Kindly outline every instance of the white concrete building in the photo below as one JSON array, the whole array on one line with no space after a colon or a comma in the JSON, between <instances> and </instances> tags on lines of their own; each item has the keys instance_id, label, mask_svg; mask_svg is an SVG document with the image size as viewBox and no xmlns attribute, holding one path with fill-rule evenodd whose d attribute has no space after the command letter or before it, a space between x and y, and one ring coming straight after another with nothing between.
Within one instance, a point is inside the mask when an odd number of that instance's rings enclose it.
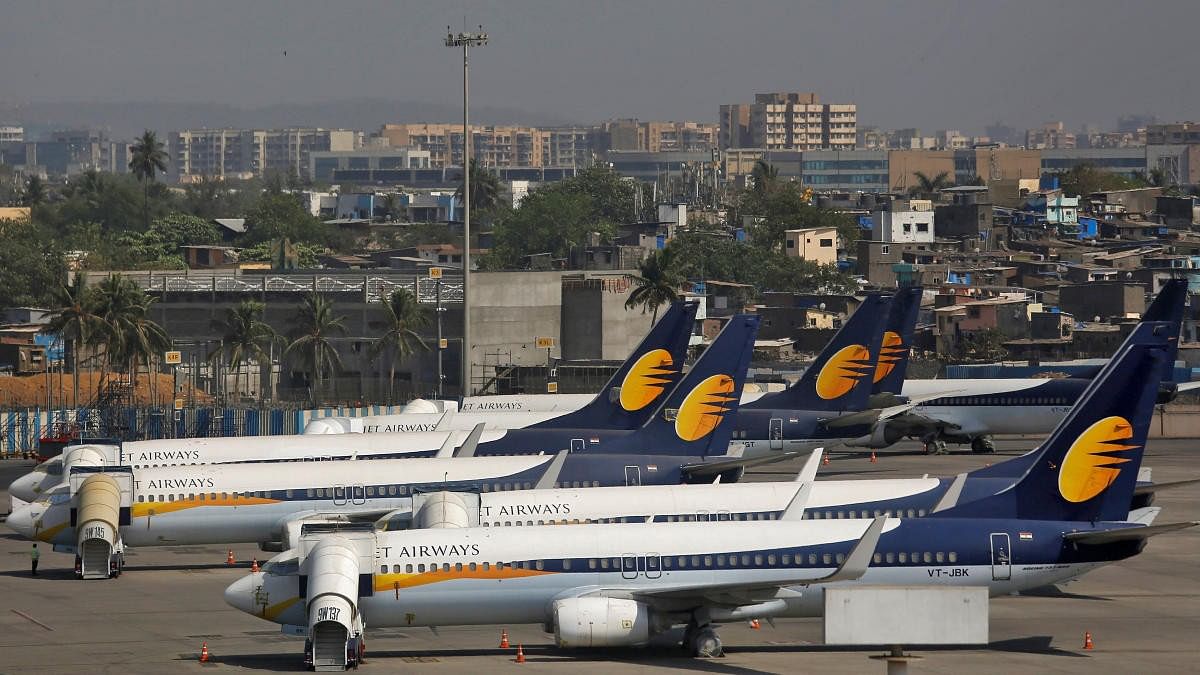
<instances>
[{"instance_id":1,"label":"white concrete building","mask_svg":"<svg viewBox=\"0 0 1200 675\"><path fill-rule=\"evenodd\" d=\"M880 241L899 243L934 242L934 210L931 200L909 199L892 201L883 210L873 212L873 220L875 231L875 238Z\"/></svg>"}]
</instances>

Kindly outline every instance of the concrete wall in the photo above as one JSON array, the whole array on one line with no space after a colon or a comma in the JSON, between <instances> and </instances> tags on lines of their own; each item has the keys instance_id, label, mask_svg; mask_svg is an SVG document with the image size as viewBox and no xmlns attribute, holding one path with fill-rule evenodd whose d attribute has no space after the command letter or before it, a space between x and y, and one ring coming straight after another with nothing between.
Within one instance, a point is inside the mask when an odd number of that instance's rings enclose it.
<instances>
[{"instance_id":1,"label":"concrete wall","mask_svg":"<svg viewBox=\"0 0 1200 675\"><path fill-rule=\"evenodd\" d=\"M627 279L603 278L564 279L562 284L561 335L562 358L566 360L625 360L652 326L653 312L624 308L633 286ZM658 308L658 317L667 309L665 305Z\"/></svg>"}]
</instances>

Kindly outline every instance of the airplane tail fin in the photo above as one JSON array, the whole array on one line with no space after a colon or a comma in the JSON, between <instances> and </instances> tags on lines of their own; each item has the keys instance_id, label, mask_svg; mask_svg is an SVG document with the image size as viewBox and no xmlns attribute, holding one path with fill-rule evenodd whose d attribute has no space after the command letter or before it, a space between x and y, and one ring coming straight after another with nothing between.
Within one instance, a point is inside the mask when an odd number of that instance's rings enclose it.
<instances>
[{"instance_id":1,"label":"airplane tail fin","mask_svg":"<svg viewBox=\"0 0 1200 675\"><path fill-rule=\"evenodd\" d=\"M1171 341L1169 359L1173 365L1177 355L1179 339L1188 291L1188 281L1184 279L1170 279L1165 282L1157 295L1143 314L1142 322L1169 322L1171 326Z\"/></svg>"},{"instance_id":2,"label":"airplane tail fin","mask_svg":"<svg viewBox=\"0 0 1200 675\"><path fill-rule=\"evenodd\" d=\"M644 453L651 450L654 454L699 456L727 454L739 406L739 399L752 355L760 319L752 315L737 315L731 318L723 330L656 410L655 414L640 430L619 441L624 447L609 445L610 452Z\"/></svg>"},{"instance_id":3,"label":"airplane tail fin","mask_svg":"<svg viewBox=\"0 0 1200 675\"><path fill-rule=\"evenodd\" d=\"M653 414L658 405L678 380L685 360L698 305L696 301L674 302L667 311L593 399L580 409L531 426L530 428L568 428L635 429L645 424Z\"/></svg>"},{"instance_id":4,"label":"airplane tail fin","mask_svg":"<svg viewBox=\"0 0 1200 675\"><path fill-rule=\"evenodd\" d=\"M899 395L905 379L915 326L924 289L918 286L898 289L893 298L883 336L873 380L872 394L889 393Z\"/></svg>"},{"instance_id":5,"label":"airplane tail fin","mask_svg":"<svg viewBox=\"0 0 1200 675\"><path fill-rule=\"evenodd\" d=\"M861 306L855 311L804 373L798 382L784 391L764 396L745 407L757 409L783 409L829 411L864 410L867 406L872 387L872 381L892 298L878 293L867 294Z\"/></svg>"},{"instance_id":6,"label":"airplane tail fin","mask_svg":"<svg viewBox=\"0 0 1200 675\"><path fill-rule=\"evenodd\" d=\"M1169 367L1170 324L1166 322L1139 323L1104 369L1089 385L1070 412L1038 450L1029 467L1013 486L995 495L956 506L939 513L939 517L1008 517L1043 520L1084 521L1119 521L1127 518L1136 483L1161 380Z\"/></svg>"}]
</instances>

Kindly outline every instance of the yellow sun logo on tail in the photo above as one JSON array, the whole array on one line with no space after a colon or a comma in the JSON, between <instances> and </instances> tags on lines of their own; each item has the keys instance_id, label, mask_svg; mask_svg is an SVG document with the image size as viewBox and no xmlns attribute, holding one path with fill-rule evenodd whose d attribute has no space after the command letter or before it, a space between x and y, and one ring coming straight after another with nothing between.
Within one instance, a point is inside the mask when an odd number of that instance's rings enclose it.
<instances>
[{"instance_id":1,"label":"yellow sun logo on tail","mask_svg":"<svg viewBox=\"0 0 1200 675\"><path fill-rule=\"evenodd\" d=\"M673 360L671 355L666 349L655 349L641 356L632 366L622 382L620 394L620 403L623 409L630 412L642 409L657 399L671 382L671 376L677 372L673 367Z\"/></svg>"},{"instance_id":2,"label":"yellow sun logo on tail","mask_svg":"<svg viewBox=\"0 0 1200 675\"><path fill-rule=\"evenodd\" d=\"M885 331L883 338L880 355L875 372L873 382L877 383L893 372L896 363L903 356L905 349L901 336L892 331Z\"/></svg>"},{"instance_id":3,"label":"yellow sun logo on tail","mask_svg":"<svg viewBox=\"0 0 1200 675\"><path fill-rule=\"evenodd\" d=\"M700 383L689 393L680 406L675 421L675 429L678 437L686 441L695 441L709 434L718 426L726 412L730 410L728 404L736 400L737 394L734 390L734 378L724 373L708 377Z\"/></svg>"},{"instance_id":4,"label":"yellow sun logo on tail","mask_svg":"<svg viewBox=\"0 0 1200 675\"><path fill-rule=\"evenodd\" d=\"M823 367L817 377L816 384L816 392L822 399L831 400L845 395L852 390L859 379L867 375L870 369L870 352L864 345L849 345L836 352Z\"/></svg>"},{"instance_id":5,"label":"yellow sun logo on tail","mask_svg":"<svg viewBox=\"0 0 1200 675\"><path fill-rule=\"evenodd\" d=\"M1114 482L1120 473L1119 465L1131 461L1129 458L1115 456L1111 454L1136 449L1141 446L1122 443L1133 436L1132 424L1121 416L1110 416L1097 421L1080 434L1068 451L1060 469L1058 483L1060 494L1065 500L1075 503L1085 502L1099 495Z\"/></svg>"}]
</instances>

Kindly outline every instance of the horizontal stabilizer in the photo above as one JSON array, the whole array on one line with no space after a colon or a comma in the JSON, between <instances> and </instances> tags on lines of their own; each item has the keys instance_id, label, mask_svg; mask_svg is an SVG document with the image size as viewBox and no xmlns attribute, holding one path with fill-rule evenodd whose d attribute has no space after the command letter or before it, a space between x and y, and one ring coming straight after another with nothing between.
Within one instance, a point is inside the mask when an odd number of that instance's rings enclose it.
<instances>
[{"instance_id":1,"label":"horizontal stabilizer","mask_svg":"<svg viewBox=\"0 0 1200 675\"><path fill-rule=\"evenodd\" d=\"M1200 483L1200 478L1179 481L1156 483L1140 484L1135 487L1134 491L1134 495L1139 495L1152 494L1161 491Z\"/></svg>"},{"instance_id":2,"label":"horizontal stabilizer","mask_svg":"<svg viewBox=\"0 0 1200 675\"><path fill-rule=\"evenodd\" d=\"M485 423L479 422L472 430L458 451L455 455L457 457L474 457L476 450L485 427Z\"/></svg>"},{"instance_id":3,"label":"horizontal stabilizer","mask_svg":"<svg viewBox=\"0 0 1200 675\"><path fill-rule=\"evenodd\" d=\"M1200 521L1188 521L1175 523L1146 526L1138 526L1107 530L1065 533L1063 538L1074 543L1088 545L1100 545L1120 542L1145 540L1152 536L1184 529L1200 525Z\"/></svg>"}]
</instances>

